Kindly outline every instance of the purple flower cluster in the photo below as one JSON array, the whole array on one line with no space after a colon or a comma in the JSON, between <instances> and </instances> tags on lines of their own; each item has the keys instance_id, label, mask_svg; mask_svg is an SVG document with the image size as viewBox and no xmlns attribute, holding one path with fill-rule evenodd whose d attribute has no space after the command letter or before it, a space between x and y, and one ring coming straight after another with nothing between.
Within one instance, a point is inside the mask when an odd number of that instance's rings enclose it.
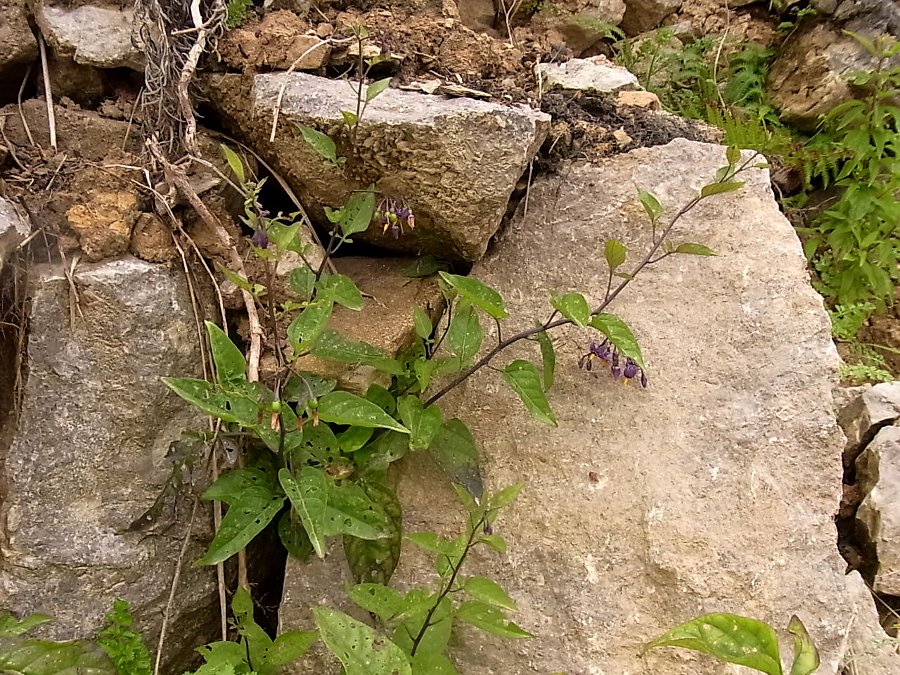
<instances>
[{"instance_id":1,"label":"purple flower cluster","mask_svg":"<svg viewBox=\"0 0 900 675\"><path fill-rule=\"evenodd\" d=\"M618 350L607 338L600 343L592 339L588 346L589 351L580 358L578 367L592 372L596 361L602 363L604 367L608 367L613 378L627 383L639 377L639 381L642 387L646 388L648 384L647 377L642 368L635 363L632 358L621 354Z\"/></svg>"},{"instance_id":2,"label":"purple flower cluster","mask_svg":"<svg viewBox=\"0 0 900 675\"><path fill-rule=\"evenodd\" d=\"M397 240L402 233L405 226L411 229L415 229L415 217L411 209L405 204L390 198L384 198L380 204L375 216L379 221L383 227L383 233L387 233L390 228L392 236Z\"/></svg>"}]
</instances>

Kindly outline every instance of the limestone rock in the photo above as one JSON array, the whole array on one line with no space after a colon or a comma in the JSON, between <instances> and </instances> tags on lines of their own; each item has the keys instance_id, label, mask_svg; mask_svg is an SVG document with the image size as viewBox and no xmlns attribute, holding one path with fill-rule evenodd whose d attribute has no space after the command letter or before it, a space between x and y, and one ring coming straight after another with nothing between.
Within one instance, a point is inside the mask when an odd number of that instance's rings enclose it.
<instances>
[{"instance_id":1,"label":"limestone rock","mask_svg":"<svg viewBox=\"0 0 900 675\"><path fill-rule=\"evenodd\" d=\"M859 573L855 571L846 576L848 589L854 599L847 654L844 660L844 673L851 675L893 675L900 672L900 656L887 639L887 635L880 624L875 602L869 589Z\"/></svg>"},{"instance_id":2,"label":"limestone rock","mask_svg":"<svg viewBox=\"0 0 900 675\"><path fill-rule=\"evenodd\" d=\"M414 261L410 259L368 258L346 257L333 260L338 272L351 277L366 296L363 311L357 312L340 307L336 307L328 326L349 339L369 342L393 357L411 344L414 338L413 311L417 306L423 309L436 321L443 308L443 299L436 281L428 278L411 279L401 273ZM377 382L383 386L389 385L391 379L368 366L353 366L308 356L300 359L298 367L338 379L341 388L364 394L370 385Z\"/></svg>"},{"instance_id":3,"label":"limestone rock","mask_svg":"<svg viewBox=\"0 0 900 675\"><path fill-rule=\"evenodd\" d=\"M627 35L632 36L655 29L665 18L679 10L682 4L682 0L626 0L626 9L620 26Z\"/></svg>"},{"instance_id":4,"label":"limestone rock","mask_svg":"<svg viewBox=\"0 0 900 675\"><path fill-rule=\"evenodd\" d=\"M175 443L186 428L202 428L203 419L162 384L161 376L201 376L201 355L188 287L181 271L124 257L98 265L78 265L72 290L61 268L49 265L31 269L27 379L15 428L0 429L0 465L5 496L0 511L0 593L4 608L20 615L40 611L55 617L44 629L48 637L69 639L93 636L117 597L129 601L149 644L155 644L183 538L188 531L192 497L189 485L168 495L153 530L122 532L151 508L171 478L182 450ZM190 563L200 555L211 537L209 511L201 504L193 528L168 635L165 663L182 662L193 648L214 636L217 622L215 573L211 568L192 569Z\"/></svg>"},{"instance_id":5,"label":"limestone rock","mask_svg":"<svg viewBox=\"0 0 900 675\"><path fill-rule=\"evenodd\" d=\"M888 382L865 388L838 413L838 421L847 438L844 453L844 466L851 466L859 454L882 427L886 426L900 419L900 382Z\"/></svg>"},{"instance_id":6,"label":"limestone rock","mask_svg":"<svg viewBox=\"0 0 900 675\"><path fill-rule=\"evenodd\" d=\"M539 63L534 67L538 75L543 79L545 87L584 91L594 93L605 93L641 89L636 76L623 67L612 63L604 55L587 59L572 59L564 63Z\"/></svg>"},{"instance_id":7,"label":"limestone rock","mask_svg":"<svg viewBox=\"0 0 900 675\"><path fill-rule=\"evenodd\" d=\"M616 101L617 105L644 108L655 111L660 111L662 107L659 99L657 95L651 92L643 91L633 91L626 90L617 92Z\"/></svg>"},{"instance_id":8,"label":"limestone rock","mask_svg":"<svg viewBox=\"0 0 900 675\"><path fill-rule=\"evenodd\" d=\"M30 233L31 229L30 221L25 213L13 203L0 197L0 269L2 269L5 262L11 254Z\"/></svg>"},{"instance_id":9,"label":"limestone rock","mask_svg":"<svg viewBox=\"0 0 900 675\"><path fill-rule=\"evenodd\" d=\"M0 103L16 100L16 92L24 74L24 68L37 57L38 51L36 40L28 24L28 12L25 0L0 0Z\"/></svg>"},{"instance_id":10,"label":"limestone rock","mask_svg":"<svg viewBox=\"0 0 900 675\"><path fill-rule=\"evenodd\" d=\"M900 595L900 426L889 426L880 430L856 461L857 477L861 492L865 496L857 512L857 518L864 528L876 551L878 563L873 586L875 591L892 595Z\"/></svg>"},{"instance_id":11,"label":"limestone rock","mask_svg":"<svg viewBox=\"0 0 900 675\"><path fill-rule=\"evenodd\" d=\"M319 205L311 209L312 218L324 221L321 206L340 207L353 192L373 184L382 196L406 202L415 215L415 230L408 230L398 239L373 227L364 237L387 249L429 253L462 260L478 260L501 223L510 194L549 129L549 116L523 106L506 106L463 98L446 99L391 88L370 102L358 129L357 145L362 151L355 154L343 139L338 145L338 154L350 157L343 168L323 160L303 139L295 126L301 124L338 135L342 128L341 111L356 110L356 97L348 83L300 73L258 74L249 79L236 75L212 76L207 91L229 126L253 145L294 188L305 204ZM273 114L283 85L284 89L275 141L269 143Z\"/></svg>"},{"instance_id":12,"label":"limestone rock","mask_svg":"<svg viewBox=\"0 0 900 675\"><path fill-rule=\"evenodd\" d=\"M872 70L877 64L856 40L828 24L820 23L807 30L798 31L786 44L777 59L773 62L767 85L773 101L781 111L781 117L787 122L809 129L815 127L819 117L827 113L841 103L851 99L853 95L845 77L856 71Z\"/></svg>"},{"instance_id":13,"label":"limestone rock","mask_svg":"<svg viewBox=\"0 0 900 675\"><path fill-rule=\"evenodd\" d=\"M294 13L285 10L267 13L262 20L229 31L219 43L219 50L225 63L233 68L260 67L279 69L312 70L320 68L327 62L332 46L315 35L307 34L309 24Z\"/></svg>"},{"instance_id":14,"label":"limestone rock","mask_svg":"<svg viewBox=\"0 0 900 675\"><path fill-rule=\"evenodd\" d=\"M133 44L134 24L134 14L132 9L101 6L87 4L75 7L48 4L41 2L35 6L35 19L44 36L55 50L64 55L72 55L76 63L103 68L127 67L142 72L144 65L143 53Z\"/></svg>"},{"instance_id":15,"label":"limestone rock","mask_svg":"<svg viewBox=\"0 0 900 675\"><path fill-rule=\"evenodd\" d=\"M773 198L767 170L753 169L743 190L705 200L676 225L673 241L703 242L716 250L717 258L670 257L638 277L611 308L634 328L648 365L649 389L641 390L581 371L576 366L590 336L586 330L564 330L555 336L557 355L556 384L549 395L560 426L552 429L534 422L496 373L484 368L444 401L445 417L457 415L469 423L482 448L485 477L492 490L524 480L525 490L494 527L510 542L507 555L483 554L468 571L496 578L520 605L515 621L539 637L514 642L462 635L453 656L460 673L631 673L635 675L708 675L726 671L707 658L664 649L640 659L636 645L697 614L721 610L757 617L781 626L796 612L814 635L822 655L821 675L836 675L844 657L849 599L831 517L840 498L842 438L830 404L839 361L822 301L809 285L801 244ZM572 163L532 184L527 217L519 214L472 274L502 292L512 317L504 322L504 336L549 316L548 298L553 291L585 290L592 305L603 297L607 272L599 251L605 238L621 238L635 261L646 251L651 232L636 194L638 186L656 194L670 218L726 163L724 147L679 140L606 159L601 166ZM398 481L406 531L436 530L455 537L457 499L443 478L420 468L428 460L413 454ZM434 568L406 546L394 581L401 588L432 578ZM535 346L522 344L496 363L499 368L513 358L540 358ZM496 339L495 327L484 322L486 346Z\"/></svg>"}]
</instances>

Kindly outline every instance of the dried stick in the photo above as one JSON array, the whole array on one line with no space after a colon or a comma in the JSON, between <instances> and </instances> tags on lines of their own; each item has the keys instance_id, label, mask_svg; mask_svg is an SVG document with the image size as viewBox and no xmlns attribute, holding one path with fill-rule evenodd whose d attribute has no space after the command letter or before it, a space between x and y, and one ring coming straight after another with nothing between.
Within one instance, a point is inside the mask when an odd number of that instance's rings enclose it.
<instances>
[{"instance_id":1,"label":"dried stick","mask_svg":"<svg viewBox=\"0 0 900 675\"><path fill-rule=\"evenodd\" d=\"M45 91L45 98L47 107L50 142L51 147L55 150L57 149L56 122L47 57L45 44L42 36L39 33L37 39L39 47Z\"/></svg>"},{"instance_id":2,"label":"dried stick","mask_svg":"<svg viewBox=\"0 0 900 675\"><path fill-rule=\"evenodd\" d=\"M32 71L32 64L29 64L20 86L17 96L17 102L19 114L26 134L32 147L36 146L35 142L26 119L22 106L22 98L24 90Z\"/></svg>"}]
</instances>

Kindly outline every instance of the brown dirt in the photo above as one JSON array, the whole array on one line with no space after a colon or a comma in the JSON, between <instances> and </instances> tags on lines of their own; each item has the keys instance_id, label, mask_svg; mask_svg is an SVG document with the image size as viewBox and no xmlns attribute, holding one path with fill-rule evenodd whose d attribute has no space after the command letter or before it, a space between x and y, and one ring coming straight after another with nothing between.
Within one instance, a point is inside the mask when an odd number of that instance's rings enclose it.
<instances>
[{"instance_id":1,"label":"brown dirt","mask_svg":"<svg viewBox=\"0 0 900 675\"><path fill-rule=\"evenodd\" d=\"M874 345L874 349L884 357L889 369L895 377L900 377L900 353L896 352L900 349L900 285L895 290L895 304L881 315L873 317L866 326L861 329L859 335L860 340Z\"/></svg>"}]
</instances>

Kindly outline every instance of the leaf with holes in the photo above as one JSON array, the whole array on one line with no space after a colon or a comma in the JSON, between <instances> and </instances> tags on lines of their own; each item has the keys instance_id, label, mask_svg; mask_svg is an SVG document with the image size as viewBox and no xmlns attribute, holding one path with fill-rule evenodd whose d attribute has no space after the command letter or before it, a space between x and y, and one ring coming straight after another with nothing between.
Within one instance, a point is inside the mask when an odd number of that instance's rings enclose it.
<instances>
[{"instance_id":1,"label":"leaf with holes","mask_svg":"<svg viewBox=\"0 0 900 675\"><path fill-rule=\"evenodd\" d=\"M442 271L438 273L442 280L455 289L460 296L492 317L499 320L508 316L502 296L495 290L475 278L451 274Z\"/></svg>"},{"instance_id":2,"label":"leaf with holes","mask_svg":"<svg viewBox=\"0 0 900 675\"><path fill-rule=\"evenodd\" d=\"M363 298L360 291L352 279L344 275L338 274L323 274L317 285L319 295L356 312L363 308Z\"/></svg>"},{"instance_id":3,"label":"leaf with holes","mask_svg":"<svg viewBox=\"0 0 900 675\"><path fill-rule=\"evenodd\" d=\"M306 531L314 550L319 558L324 558L325 554L324 529L328 496L327 478L321 469L306 466L301 469L300 478L296 479L288 469L282 468L278 474L279 481L286 494L299 517Z\"/></svg>"},{"instance_id":4,"label":"leaf with holes","mask_svg":"<svg viewBox=\"0 0 900 675\"><path fill-rule=\"evenodd\" d=\"M321 335L312 351L313 354L321 358L339 362L370 366L384 372L394 375L398 375L402 372L402 368L398 361L389 357L384 351L366 342L349 340L337 332L330 330L325 330Z\"/></svg>"},{"instance_id":5,"label":"leaf with holes","mask_svg":"<svg viewBox=\"0 0 900 675\"><path fill-rule=\"evenodd\" d=\"M272 495L277 494L277 489L267 474L263 471L254 467L245 467L231 470L223 474L203 492L201 498L205 500L218 500L230 505L239 500L249 490L253 488L260 488L266 490Z\"/></svg>"},{"instance_id":6,"label":"leaf with holes","mask_svg":"<svg viewBox=\"0 0 900 675\"><path fill-rule=\"evenodd\" d=\"M412 671L407 657L397 645L370 627L341 612L321 606L311 609L323 642L342 664L346 675L412 675Z\"/></svg>"},{"instance_id":7,"label":"leaf with holes","mask_svg":"<svg viewBox=\"0 0 900 675\"><path fill-rule=\"evenodd\" d=\"M339 226L345 237L367 230L371 223L375 208L375 199L374 186L370 186L367 190L354 193L348 200L346 204L341 210L341 217Z\"/></svg>"},{"instance_id":8,"label":"leaf with holes","mask_svg":"<svg viewBox=\"0 0 900 675\"><path fill-rule=\"evenodd\" d=\"M274 494L270 487L257 485L244 490L243 495L231 504L222 520L220 527L204 556L195 562L194 566L211 565L223 562L243 549L271 522L282 508L285 498L283 494Z\"/></svg>"},{"instance_id":9,"label":"leaf with holes","mask_svg":"<svg viewBox=\"0 0 900 675\"><path fill-rule=\"evenodd\" d=\"M162 378L163 383L183 399L204 413L218 418L226 422L235 423L239 421L237 416L228 407L228 400L216 387L206 380L187 378Z\"/></svg>"},{"instance_id":10,"label":"leaf with holes","mask_svg":"<svg viewBox=\"0 0 900 675\"><path fill-rule=\"evenodd\" d=\"M423 402L416 396L406 396L399 400L398 408L401 418L406 426L410 429L410 448L414 450L427 449L431 444L442 423L442 414L440 408L434 405L425 407Z\"/></svg>"},{"instance_id":11,"label":"leaf with holes","mask_svg":"<svg viewBox=\"0 0 900 675\"><path fill-rule=\"evenodd\" d=\"M551 426L558 426L541 384L541 379L535 366L530 362L523 360L514 360L502 372L505 380L520 398L535 419Z\"/></svg>"},{"instance_id":12,"label":"leaf with holes","mask_svg":"<svg viewBox=\"0 0 900 675\"><path fill-rule=\"evenodd\" d=\"M329 298L321 298L307 305L290 324L287 329L287 336L295 355L303 354L313 348L322 334L333 312L333 301Z\"/></svg>"},{"instance_id":13,"label":"leaf with holes","mask_svg":"<svg viewBox=\"0 0 900 675\"><path fill-rule=\"evenodd\" d=\"M372 501L376 503L386 516L389 529L388 536L377 539L366 540L350 536L343 537L344 550L347 561L354 578L357 582L372 582L387 584L390 580L399 561L402 536L402 509L394 491L380 483L365 482L360 485Z\"/></svg>"},{"instance_id":14,"label":"leaf with holes","mask_svg":"<svg viewBox=\"0 0 900 675\"><path fill-rule=\"evenodd\" d=\"M327 135L307 126L297 125L304 139L317 154L330 162L334 163L337 159L336 154L337 150L334 141Z\"/></svg>"},{"instance_id":15,"label":"leaf with holes","mask_svg":"<svg viewBox=\"0 0 900 675\"><path fill-rule=\"evenodd\" d=\"M247 365L243 354L220 327L209 321L205 322L210 342L210 346L215 364L218 383L239 382L247 378L245 374Z\"/></svg>"},{"instance_id":16,"label":"leaf with holes","mask_svg":"<svg viewBox=\"0 0 900 675\"><path fill-rule=\"evenodd\" d=\"M279 539L290 556L300 560L306 560L314 549L307 533L295 509L290 509L281 514L277 527Z\"/></svg>"},{"instance_id":17,"label":"leaf with holes","mask_svg":"<svg viewBox=\"0 0 900 675\"><path fill-rule=\"evenodd\" d=\"M478 500L482 497L484 490L483 478L480 469L480 460L478 450L471 432L463 421L456 418L447 421L440 427L428 449L429 453L441 469L449 475L451 479L464 487Z\"/></svg>"},{"instance_id":18,"label":"leaf with holes","mask_svg":"<svg viewBox=\"0 0 900 675\"><path fill-rule=\"evenodd\" d=\"M317 410L320 419L327 422L356 426L390 429L402 433L410 433L409 430L389 415L379 406L372 402L348 392L340 391L333 391L320 398Z\"/></svg>"},{"instance_id":19,"label":"leaf with holes","mask_svg":"<svg viewBox=\"0 0 900 675\"><path fill-rule=\"evenodd\" d=\"M633 333L627 324L613 314L603 313L592 317L590 325L605 335L618 350L632 359L639 367L644 368L644 362L640 348Z\"/></svg>"},{"instance_id":20,"label":"leaf with holes","mask_svg":"<svg viewBox=\"0 0 900 675\"><path fill-rule=\"evenodd\" d=\"M677 626L646 645L643 651L660 647L680 647L704 653L726 662L748 667L770 675L782 675L777 636L770 626L759 620L723 613L715 613L701 616Z\"/></svg>"},{"instance_id":21,"label":"leaf with holes","mask_svg":"<svg viewBox=\"0 0 900 675\"><path fill-rule=\"evenodd\" d=\"M328 496L325 517L323 524L323 533L327 536L347 535L366 540L373 540L391 537L394 533L394 526L384 509L379 503L373 500L359 484L345 481L340 485L332 484L328 485Z\"/></svg>"},{"instance_id":22,"label":"leaf with holes","mask_svg":"<svg viewBox=\"0 0 900 675\"><path fill-rule=\"evenodd\" d=\"M551 299L551 305L565 317L580 327L584 327L589 322L591 314L590 308L586 300L582 294L578 293L569 293L563 295L553 296Z\"/></svg>"}]
</instances>

